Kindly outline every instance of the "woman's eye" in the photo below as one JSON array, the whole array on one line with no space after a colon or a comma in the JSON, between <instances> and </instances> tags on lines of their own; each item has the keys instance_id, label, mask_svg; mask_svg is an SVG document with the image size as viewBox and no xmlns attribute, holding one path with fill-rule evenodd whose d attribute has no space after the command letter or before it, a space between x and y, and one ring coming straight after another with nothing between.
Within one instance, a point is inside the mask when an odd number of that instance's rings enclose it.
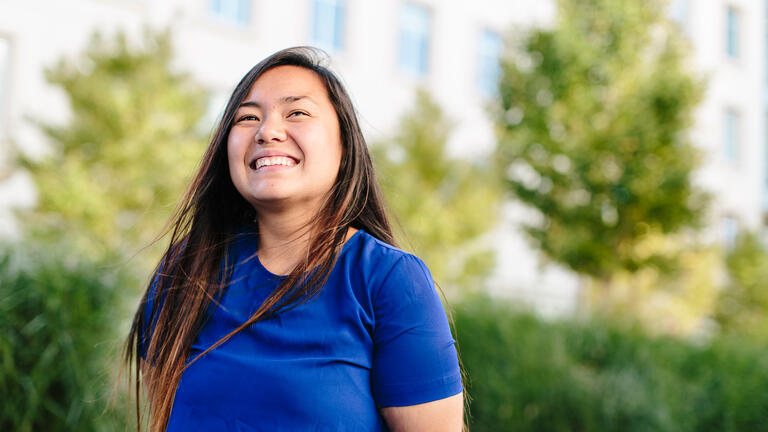
<instances>
[{"instance_id":1,"label":"woman's eye","mask_svg":"<svg viewBox=\"0 0 768 432\"><path fill-rule=\"evenodd\" d=\"M239 118L238 121L246 121L250 120L257 121L260 119L257 116L248 114L249 115L244 115Z\"/></svg>"},{"instance_id":2,"label":"woman's eye","mask_svg":"<svg viewBox=\"0 0 768 432\"><path fill-rule=\"evenodd\" d=\"M309 115L305 112L301 111L294 111L290 113L289 113L288 117L302 115L307 116Z\"/></svg>"}]
</instances>

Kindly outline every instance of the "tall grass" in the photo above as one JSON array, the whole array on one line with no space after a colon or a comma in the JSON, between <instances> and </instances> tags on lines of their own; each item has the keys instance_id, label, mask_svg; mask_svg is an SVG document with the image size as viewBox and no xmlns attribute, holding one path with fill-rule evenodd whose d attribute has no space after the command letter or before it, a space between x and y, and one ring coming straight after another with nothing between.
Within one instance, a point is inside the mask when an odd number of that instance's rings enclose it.
<instances>
[{"instance_id":1,"label":"tall grass","mask_svg":"<svg viewBox=\"0 0 768 432\"><path fill-rule=\"evenodd\" d=\"M85 261L52 246L17 246L0 250L0 401L0 431L102 431L124 429L126 420L121 410L107 409L114 381L115 352L120 342L117 332L122 316L119 312L120 298L126 287L128 278L112 267L99 263Z\"/></svg>"},{"instance_id":2,"label":"tall grass","mask_svg":"<svg viewBox=\"0 0 768 432\"><path fill-rule=\"evenodd\" d=\"M750 339L724 335L704 343L647 335L639 328L602 320L545 322L528 313L521 312L496 300L477 298L458 305L455 315L457 335L463 360L469 374L473 432L498 431L620 431L624 432L749 431L768 431L768 347Z\"/></svg>"}]
</instances>

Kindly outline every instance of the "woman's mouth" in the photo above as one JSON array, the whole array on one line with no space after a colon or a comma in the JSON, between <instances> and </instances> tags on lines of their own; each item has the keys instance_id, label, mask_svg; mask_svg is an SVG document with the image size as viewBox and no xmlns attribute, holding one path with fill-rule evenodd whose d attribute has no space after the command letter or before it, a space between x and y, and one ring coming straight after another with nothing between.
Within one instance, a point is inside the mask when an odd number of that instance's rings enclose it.
<instances>
[{"instance_id":1,"label":"woman's mouth","mask_svg":"<svg viewBox=\"0 0 768 432\"><path fill-rule=\"evenodd\" d=\"M296 165L296 161L290 157L282 156L268 156L256 159L250 163L250 168L254 170L258 170L265 167L276 166L286 166L288 167Z\"/></svg>"}]
</instances>

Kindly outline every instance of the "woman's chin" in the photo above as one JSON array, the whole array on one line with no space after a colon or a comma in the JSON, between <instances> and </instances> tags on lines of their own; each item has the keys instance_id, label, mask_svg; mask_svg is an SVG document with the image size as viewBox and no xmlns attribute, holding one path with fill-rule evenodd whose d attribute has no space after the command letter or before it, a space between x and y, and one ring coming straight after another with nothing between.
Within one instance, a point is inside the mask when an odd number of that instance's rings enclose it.
<instances>
[{"instance_id":1,"label":"woman's chin","mask_svg":"<svg viewBox=\"0 0 768 432\"><path fill-rule=\"evenodd\" d=\"M255 205L265 205L286 204L290 203L291 199L290 195L279 193L265 193L261 194L255 194L248 197L248 201L249 201Z\"/></svg>"}]
</instances>

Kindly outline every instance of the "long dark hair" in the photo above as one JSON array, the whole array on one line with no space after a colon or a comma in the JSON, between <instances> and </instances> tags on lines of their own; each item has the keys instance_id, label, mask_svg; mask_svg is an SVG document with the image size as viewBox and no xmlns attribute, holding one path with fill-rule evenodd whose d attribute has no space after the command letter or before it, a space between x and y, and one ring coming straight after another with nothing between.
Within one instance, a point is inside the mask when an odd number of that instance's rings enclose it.
<instances>
[{"instance_id":1,"label":"long dark hair","mask_svg":"<svg viewBox=\"0 0 768 432\"><path fill-rule=\"evenodd\" d=\"M256 217L255 209L236 190L230 178L227 154L227 141L236 111L255 81L267 70L284 65L303 67L314 72L321 78L338 118L343 151L336 180L309 228L309 244L305 256L248 320L193 359L190 364L249 325L306 301L321 289L334 265L350 227L361 229L388 244L396 245L380 191L375 178L374 168L350 98L340 81L323 63L326 58L321 51L308 47L296 47L278 51L254 66L236 86L193 180L160 237L171 234L168 248L155 269L155 290L149 285L135 314L125 347L124 360L135 369L128 377L135 384L137 420L140 431L141 417L139 404L142 382L147 390L150 432L166 429L178 384L186 366L191 347L203 323L207 309L225 284L220 280L222 264L236 228L252 222ZM145 306L152 303L151 311L146 315ZM230 263L224 262L225 271L231 271Z\"/></svg>"}]
</instances>

